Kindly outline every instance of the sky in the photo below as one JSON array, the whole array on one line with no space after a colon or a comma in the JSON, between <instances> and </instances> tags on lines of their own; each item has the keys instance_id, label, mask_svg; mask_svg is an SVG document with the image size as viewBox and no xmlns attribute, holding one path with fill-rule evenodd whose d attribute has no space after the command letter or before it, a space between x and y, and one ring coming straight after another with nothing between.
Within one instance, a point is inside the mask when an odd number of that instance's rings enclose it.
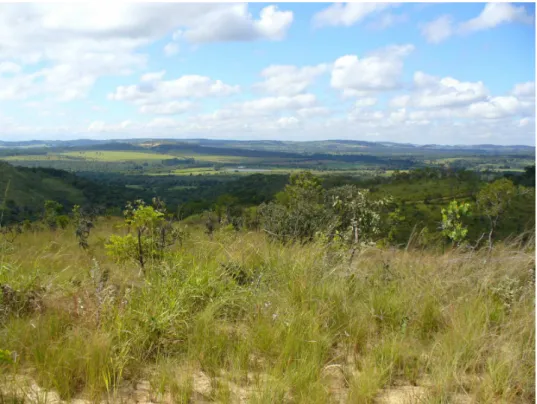
<instances>
[{"instance_id":1,"label":"sky","mask_svg":"<svg viewBox=\"0 0 537 404\"><path fill-rule=\"evenodd\" d=\"M118 3L110 1L104 13L101 4L66 3L62 4L30 3L0 4L0 140L59 139L183 138L308 140L345 139L430 144L516 144L535 145L535 5L531 3Z\"/></svg>"}]
</instances>

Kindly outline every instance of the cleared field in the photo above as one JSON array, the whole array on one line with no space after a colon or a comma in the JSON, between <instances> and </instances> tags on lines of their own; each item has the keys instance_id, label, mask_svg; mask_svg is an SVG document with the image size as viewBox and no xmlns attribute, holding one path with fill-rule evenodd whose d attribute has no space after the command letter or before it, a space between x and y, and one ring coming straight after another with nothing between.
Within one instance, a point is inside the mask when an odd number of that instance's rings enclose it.
<instances>
[{"instance_id":1,"label":"cleared field","mask_svg":"<svg viewBox=\"0 0 537 404\"><path fill-rule=\"evenodd\" d=\"M84 158L88 160L111 161L134 161L157 160L171 159L177 157L167 154L166 154L125 151L82 151L80 152L73 152L61 153L60 155L72 157Z\"/></svg>"},{"instance_id":2,"label":"cleared field","mask_svg":"<svg viewBox=\"0 0 537 404\"><path fill-rule=\"evenodd\" d=\"M64 160L69 160L73 159L65 156L54 154L47 154L45 155L21 155L2 157L0 159L7 161L48 161L55 160L53 161Z\"/></svg>"},{"instance_id":3,"label":"cleared field","mask_svg":"<svg viewBox=\"0 0 537 404\"><path fill-rule=\"evenodd\" d=\"M227 156L225 155L207 155L203 154L183 153L175 153L174 151L173 156L175 158L193 158L198 161L207 162L224 163L251 163L249 164L259 163L266 159L258 157ZM272 158L271 161L275 161Z\"/></svg>"},{"instance_id":4,"label":"cleared field","mask_svg":"<svg viewBox=\"0 0 537 404\"><path fill-rule=\"evenodd\" d=\"M82 151L78 152L69 152L53 154L33 155L20 155L3 157L2 160L13 161L47 161L54 160L58 161L83 160L109 162L134 161L160 160L171 159L177 157L167 154L151 153L124 151Z\"/></svg>"}]
</instances>

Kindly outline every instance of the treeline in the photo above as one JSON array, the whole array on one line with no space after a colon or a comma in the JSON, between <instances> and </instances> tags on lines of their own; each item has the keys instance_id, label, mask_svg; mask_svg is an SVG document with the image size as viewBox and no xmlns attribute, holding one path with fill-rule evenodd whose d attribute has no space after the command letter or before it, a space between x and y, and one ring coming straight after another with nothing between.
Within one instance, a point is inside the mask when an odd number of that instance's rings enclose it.
<instances>
[{"instance_id":1,"label":"treeline","mask_svg":"<svg viewBox=\"0 0 537 404\"><path fill-rule=\"evenodd\" d=\"M244 149L238 148L210 147L188 144L162 144L149 149L162 153L171 153L179 151L205 155L213 155L243 157L274 158L279 158L294 159L306 162L309 161L320 161L324 160L351 163L359 163L381 165L391 168L407 169L412 167L417 163L411 158L405 159L401 158L381 157L364 153L348 154L310 153L298 153L262 150Z\"/></svg>"},{"instance_id":2,"label":"treeline","mask_svg":"<svg viewBox=\"0 0 537 404\"><path fill-rule=\"evenodd\" d=\"M139 199L148 203L157 195L166 204L168 211L176 220L202 214L214 216L217 222L228 216L231 224L240 227L250 223L259 223L262 215L287 217L288 223L279 222L278 226L299 226L295 215L289 213L288 199L283 198L285 190L293 181L294 176L257 174L246 176L183 176L128 176L115 173L87 173L83 176L56 169L14 167L4 164L3 168L10 167L11 173L4 170L4 175L19 175L0 203L3 224L40 219L44 215L44 200L55 200L68 212L75 204L118 216L127 202ZM477 240L490 226L490 218L482 214L478 202L479 193L489 184L503 177L517 190L524 188L524 192L511 192L508 204L503 208L502 219L496 222L495 237L502 238L521 233L534 227L535 207L535 165L520 173L496 174L449 169L427 168L395 172L392 176L359 178L350 176L332 175L321 177L309 177L316 185L319 194L309 196L301 207L306 215L312 215L323 223L333 223L333 209L330 205L335 197L353 203L367 194L367 201L384 201L382 211L376 212L383 217L379 225L380 237L394 244L403 244L413 237L425 244L440 241L442 210L453 200L470 204L471 215L466 220L467 240ZM17 199L22 188L41 192L41 197L34 199ZM63 188L48 192L43 187L53 179L61 181ZM265 229L275 234L282 233L284 238L295 237L288 231L275 231L274 223ZM305 204L315 201L315 207Z\"/></svg>"}]
</instances>

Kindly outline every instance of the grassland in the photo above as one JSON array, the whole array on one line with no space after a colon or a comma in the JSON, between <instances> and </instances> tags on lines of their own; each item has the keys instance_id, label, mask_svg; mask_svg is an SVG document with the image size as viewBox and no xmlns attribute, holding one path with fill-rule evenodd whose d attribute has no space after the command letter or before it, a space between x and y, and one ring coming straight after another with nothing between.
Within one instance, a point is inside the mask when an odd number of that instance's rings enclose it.
<instances>
[{"instance_id":1,"label":"grassland","mask_svg":"<svg viewBox=\"0 0 537 404\"><path fill-rule=\"evenodd\" d=\"M156 153L148 153L128 151L84 151L80 152L71 152L61 153L60 156L76 157L90 160L107 161L113 162L116 161L135 161L158 160L163 160L173 158L175 157L171 155Z\"/></svg>"},{"instance_id":2,"label":"grassland","mask_svg":"<svg viewBox=\"0 0 537 404\"><path fill-rule=\"evenodd\" d=\"M489 148L485 147L473 149L423 148L406 145L338 141L324 142L240 142L186 140L182 141L164 141L141 144L134 142L69 147L65 145L45 148L23 149L1 149L0 158L16 165L53 168L78 172L102 172L143 175L214 176L212 168L244 176L243 169L264 169L266 173L288 173L305 169L324 174L336 172L343 175L366 176L381 170L385 176L396 169L406 170L425 166L463 168L479 171L506 172L522 172L524 167L534 164L534 151L529 148Z\"/></svg>"},{"instance_id":3,"label":"grassland","mask_svg":"<svg viewBox=\"0 0 537 404\"><path fill-rule=\"evenodd\" d=\"M184 229L184 237L161 262L151 262L144 277L134 263L119 265L105 254L104 244L111 233L125 233L116 220L101 219L91 234L89 251L79 249L72 228L54 231L41 229L27 230L14 241L0 239L0 284L15 290L8 301L4 296L0 320L0 347L16 353L16 362L0 368L1 402L20 402L27 382L66 400L122 402L319 403L403 403L402 397L408 393L408 403L526 403L535 401L535 333L534 310L535 255L533 238L526 245L516 240L496 245L492 251L449 250L445 253L413 249L411 243L405 251L365 246L351 258L350 252L337 246L319 243L282 245L261 233L218 230L211 239L194 225Z\"/></svg>"}]
</instances>

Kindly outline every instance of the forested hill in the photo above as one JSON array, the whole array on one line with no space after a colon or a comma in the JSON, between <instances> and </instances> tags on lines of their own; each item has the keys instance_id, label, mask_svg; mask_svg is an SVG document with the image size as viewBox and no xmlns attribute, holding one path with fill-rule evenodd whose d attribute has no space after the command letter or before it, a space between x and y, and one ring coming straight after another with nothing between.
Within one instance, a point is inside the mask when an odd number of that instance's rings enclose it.
<instances>
[{"instance_id":1,"label":"forested hill","mask_svg":"<svg viewBox=\"0 0 537 404\"><path fill-rule=\"evenodd\" d=\"M66 171L44 168L35 168L15 167L9 164L0 162L0 208L3 213L3 223L38 218L42 212L45 200L54 200L69 208L75 204L108 207L120 204L131 196L124 187L112 187L79 177Z\"/></svg>"}]
</instances>

